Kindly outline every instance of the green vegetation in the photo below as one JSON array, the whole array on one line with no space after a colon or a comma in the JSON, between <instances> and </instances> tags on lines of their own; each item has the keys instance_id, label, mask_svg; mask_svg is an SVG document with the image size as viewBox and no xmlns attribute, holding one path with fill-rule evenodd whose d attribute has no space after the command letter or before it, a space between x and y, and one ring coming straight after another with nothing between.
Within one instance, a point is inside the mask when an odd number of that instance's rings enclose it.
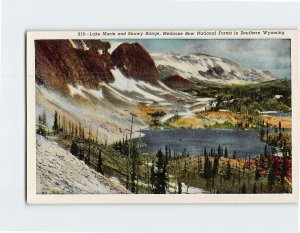
<instances>
[{"instance_id":1,"label":"green vegetation","mask_svg":"<svg viewBox=\"0 0 300 233\"><path fill-rule=\"evenodd\" d=\"M226 121L222 123L219 123L217 122L213 125L205 125L205 128L209 128L213 129L217 128L218 129L240 129L239 125L231 123L232 122Z\"/></svg>"},{"instance_id":2,"label":"green vegetation","mask_svg":"<svg viewBox=\"0 0 300 233\"><path fill-rule=\"evenodd\" d=\"M262 154L260 158L252 159L241 159L225 158L224 156L218 157L218 156L214 149L212 155L204 150L203 154L199 156L183 156L172 158L169 169L171 174L176 173L177 179L189 186L201 188L211 193L229 193L287 193L291 192L291 188L287 178L289 172L287 167L291 160L287 157L280 158L271 155L266 159ZM285 174L284 179L282 174Z\"/></svg>"},{"instance_id":3,"label":"green vegetation","mask_svg":"<svg viewBox=\"0 0 300 233\"><path fill-rule=\"evenodd\" d=\"M218 194L219 193L286 193L291 192L291 132L281 127L281 122L275 127L266 122L259 117L243 114L235 126L241 129L259 129L259 135L270 147L275 147L282 153L282 157L277 156L266 146L259 157L253 159L247 158L241 159L236 157L236 152L229 156L227 147L216 146L209 149L205 147L199 155L189 155L185 150L180 154L171 154L171 148L165 147L164 152L159 149L155 155L144 154L140 152L141 140L131 140L131 136L115 142L110 145L97 139L92 137L91 129L86 133L80 122L75 123L69 120L55 110L53 125L48 128L45 113L38 117L37 128L37 133L56 141L91 168L105 176L117 178L125 187L133 193L151 193L158 194L173 193L175 194L188 193L189 186L202 189L206 192ZM153 118L164 116L164 112L157 112L153 114Z\"/></svg>"},{"instance_id":4,"label":"green vegetation","mask_svg":"<svg viewBox=\"0 0 300 233\"><path fill-rule=\"evenodd\" d=\"M45 137L49 134L49 130L46 125L47 124L46 121L47 121L46 118L46 114L44 110L43 114L38 116L38 121L37 126L36 133L41 135Z\"/></svg>"},{"instance_id":5,"label":"green vegetation","mask_svg":"<svg viewBox=\"0 0 300 233\"><path fill-rule=\"evenodd\" d=\"M161 122L160 122L159 118L165 116L166 114L166 112L162 111L158 111L151 113L147 113L147 115L151 116L151 119L150 126L155 127L161 126Z\"/></svg>"},{"instance_id":6,"label":"green vegetation","mask_svg":"<svg viewBox=\"0 0 300 233\"><path fill-rule=\"evenodd\" d=\"M184 90L190 93L197 97L207 97L216 98L216 103L212 110L226 109L235 112L248 113L255 114L261 111L270 111L291 112L291 80L275 80L277 81L272 81L255 84L233 85L215 84L204 82L197 81L196 85L191 88Z\"/></svg>"}]
</instances>

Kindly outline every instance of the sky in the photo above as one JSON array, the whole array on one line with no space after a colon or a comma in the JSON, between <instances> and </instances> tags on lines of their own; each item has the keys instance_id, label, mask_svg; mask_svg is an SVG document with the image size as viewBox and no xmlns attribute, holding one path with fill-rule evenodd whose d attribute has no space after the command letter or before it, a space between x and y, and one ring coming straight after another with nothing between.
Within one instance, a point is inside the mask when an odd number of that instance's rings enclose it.
<instances>
[{"instance_id":1,"label":"sky","mask_svg":"<svg viewBox=\"0 0 300 233\"><path fill-rule=\"evenodd\" d=\"M291 47L289 39L214 39L189 39L185 40L181 39L141 39L139 40L126 40L130 42L138 42L150 52L154 52L171 51L181 53L202 53L219 57L226 58L242 65L262 70L267 70L271 72L279 78L286 78L290 79L291 71L291 58L290 60Z\"/></svg>"}]
</instances>

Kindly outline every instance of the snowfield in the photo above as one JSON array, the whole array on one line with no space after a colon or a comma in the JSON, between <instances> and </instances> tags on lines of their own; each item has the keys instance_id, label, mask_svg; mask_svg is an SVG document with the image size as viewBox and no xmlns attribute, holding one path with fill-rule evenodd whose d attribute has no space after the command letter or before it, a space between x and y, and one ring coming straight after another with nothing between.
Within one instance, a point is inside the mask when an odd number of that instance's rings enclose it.
<instances>
[{"instance_id":1,"label":"snowfield","mask_svg":"<svg viewBox=\"0 0 300 233\"><path fill-rule=\"evenodd\" d=\"M119 69L112 69L111 72L115 78L115 80L111 85L111 86L120 91L125 92L133 92L137 94L143 99L147 100L151 100L157 102L163 101L163 99L158 97L157 96L150 93L149 91L153 91L162 92L162 90L154 87L152 85L142 81L138 81L131 78L128 78L123 75Z\"/></svg>"},{"instance_id":2,"label":"snowfield","mask_svg":"<svg viewBox=\"0 0 300 233\"><path fill-rule=\"evenodd\" d=\"M39 194L114 194L123 193L121 194L130 193L120 184L116 183L104 176L88 167L84 162L78 159L69 152L61 147L55 142L49 140L37 134L36 144L37 143L36 163L37 183L37 188L36 192Z\"/></svg>"},{"instance_id":3,"label":"snowfield","mask_svg":"<svg viewBox=\"0 0 300 233\"><path fill-rule=\"evenodd\" d=\"M166 76L175 75L179 75L187 79L194 79L202 81L207 81L221 83L239 84L248 83L254 83L273 80L277 79L271 73L256 69L249 68L238 64L226 59L221 58L203 54L183 54L171 52L152 52L151 55L155 62L157 67L161 69L165 70L166 73L160 75ZM218 74L214 72L218 70Z\"/></svg>"}]
</instances>

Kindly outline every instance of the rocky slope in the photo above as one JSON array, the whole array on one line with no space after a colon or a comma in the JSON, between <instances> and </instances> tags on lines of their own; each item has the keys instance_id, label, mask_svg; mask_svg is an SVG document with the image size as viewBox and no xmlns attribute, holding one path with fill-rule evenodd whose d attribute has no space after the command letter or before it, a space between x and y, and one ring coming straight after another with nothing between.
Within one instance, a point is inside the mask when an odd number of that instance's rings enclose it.
<instances>
[{"instance_id":1,"label":"rocky slope","mask_svg":"<svg viewBox=\"0 0 300 233\"><path fill-rule=\"evenodd\" d=\"M193 84L193 82L178 75L173 75L175 76L170 76L162 78L162 82L168 86L169 87L173 89L179 89L190 88Z\"/></svg>"},{"instance_id":2,"label":"rocky slope","mask_svg":"<svg viewBox=\"0 0 300 233\"><path fill-rule=\"evenodd\" d=\"M78 85L83 85L89 87L97 88L100 82L110 83L114 81L114 77L110 71L111 66L109 57L105 54L100 54L97 47L94 46L87 50L74 48L69 40L35 40L35 58L36 80L37 84L43 84L48 87L62 92L67 93L67 84Z\"/></svg>"},{"instance_id":3,"label":"rocky slope","mask_svg":"<svg viewBox=\"0 0 300 233\"><path fill-rule=\"evenodd\" d=\"M116 48L112 53L111 58L112 56L112 61L115 66L120 69L125 76L135 78L133 79L145 81L153 84L157 84L157 81L159 77L159 74L154 62L149 53L138 43L123 43Z\"/></svg>"},{"instance_id":4,"label":"rocky slope","mask_svg":"<svg viewBox=\"0 0 300 233\"><path fill-rule=\"evenodd\" d=\"M46 139L38 134L37 137L37 155L36 159L37 165L36 164L37 174L37 193L40 194L107 194L130 193L122 185L115 183L106 177L88 167L84 162L79 160L69 152L62 148L56 143Z\"/></svg>"}]
</instances>

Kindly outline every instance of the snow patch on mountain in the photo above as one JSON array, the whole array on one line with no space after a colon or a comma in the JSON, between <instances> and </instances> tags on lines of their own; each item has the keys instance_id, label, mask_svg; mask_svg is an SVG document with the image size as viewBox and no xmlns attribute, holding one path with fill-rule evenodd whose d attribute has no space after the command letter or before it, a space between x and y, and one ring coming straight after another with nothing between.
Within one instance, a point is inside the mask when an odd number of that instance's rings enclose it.
<instances>
[{"instance_id":1,"label":"snow patch on mountain","mask_svg":"<svg viewBox=\"0 0 300 233\"><path fill-rule=\"evenodd\" d=\"M73 85L68 84L69 92L70 90L70 94L73 98L74 95L78 95L82 97L87 99L87 98L83 92L81 91L85 89L83 86L79 85L75 87L71 86Z\"/></svg>"},{"instance_id":2,"label":"snow patch on mountain","mask_svg":"<svg viewBox=\"0 0 300 233\"><path fill-rule=\"evenodd\" d=\"M106 87L114 96L114 97L118 99L127 101L129 103L136 103L136 101L131 98L128 97L124 95L118 91L113 88L112 86L105 84L103 84L103 87Z\"/></svg>"},{"instance_id":3,"label":"snow patch on mountain","mask_svg":"<svg viewBox=\"0 0 300 233\"><path fill-rule=\"evenodd\" d=\"M93 89L89 89L88 92L92 94L98 98L101 99L105 98L104 97L102 89L96 90Z\"/></svg>"},{"instance_id":4,"label":"snow patch on mountain","mask_svg":"<svg viewBox=\"0 0 300 233\"><path fill-rule=\"evenodd\" d=\"M121 72L119 69L112 69L111 71L114 77L115 77L115 81L114 82L110 84L114 88L123 92L133 92L137 94L141 97L147 100L151 100L157 102L163 101L163 99L156 96L150 93L147 89L149 90L161 92L162 90L151 85L143 81L138 81L134 79L125 77Z\"/></svg>"}]
</instances>

